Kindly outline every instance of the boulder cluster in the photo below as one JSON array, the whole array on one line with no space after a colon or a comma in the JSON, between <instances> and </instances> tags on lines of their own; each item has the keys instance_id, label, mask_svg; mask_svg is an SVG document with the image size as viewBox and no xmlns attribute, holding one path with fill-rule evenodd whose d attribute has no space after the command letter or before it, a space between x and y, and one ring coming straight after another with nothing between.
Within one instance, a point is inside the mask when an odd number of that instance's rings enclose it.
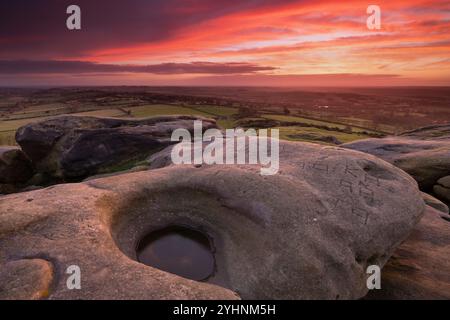
<instances>
[{"instance_id":1,"label":"boulder cluster","mask_svg":"<svg viewBox=\"0 0 450 320\"><path fill-rule=\"evenodd\" d=\"M78 181L94 175L122 171L138 166L140 162L145 163L145 159L152 154L174 143L171 139L171 132L178 128L183 128L193 132L193 120L200 119L188 116L167 116L138 120L72 116L60 116L43 121L31 123L18 129L16 135L16 140L19 147L0 147L0 193L9 193L33 187L57 183ZM215 120L202 119L204 130L216 127Z\"/></svg>"},{"instance_id":2,"label":"boulder cluster","mask_svg":"<svg viewBox=\"0 0 450 320\"><path fill-rule=\"evenodd\" d=\"M371 139L339 147L297 142L279 141L280 169L276 175L262 176L259 165L173 165L170 160L172 130L179 128L193 129L194 117L162 117L143 120L124 120L66 116L24 126L17 131L17 141L21 148L0 148L1 184L23 189L38 183L52 183L48 188L0 196L0 299L309 299L450 298L450 280L448 276L450 249L448 226L448 209L445 204L419 190L433 192L443 200L448 189L448 140L442 137L447 129L439 127L444 133L435 139L423 138L425 130L385 139ZM150 231L178 225L186 226L206 233L214 249L215 273L207 281L197 282L139 263L136 257L137 244ZM382 289L369 292L367 268L373 264L382 268ZM81 269L81 290L69 290L66 269L74 264ZM216 127L213 120L203 119L203 129ZM424 159L437 157L429 168ZM143 171L133 172L126 170L137 166Z\"/></svg>"},{"instance_id":3,"label":"boulder cluster","mask_svg":"<svg viewBox=\"0 0 450 320\"><path fill-rule=\"evenodd\" d=\"M450 203L450 125L437 125L423 128L404 133L395 137L389 137L381 139L365 139L341 145L343 147L371 154L391 163L400 168L412 176L418 183L420 188L425 192L433 193L438 197L445 202Z\"/></svg>"}]
</instances>

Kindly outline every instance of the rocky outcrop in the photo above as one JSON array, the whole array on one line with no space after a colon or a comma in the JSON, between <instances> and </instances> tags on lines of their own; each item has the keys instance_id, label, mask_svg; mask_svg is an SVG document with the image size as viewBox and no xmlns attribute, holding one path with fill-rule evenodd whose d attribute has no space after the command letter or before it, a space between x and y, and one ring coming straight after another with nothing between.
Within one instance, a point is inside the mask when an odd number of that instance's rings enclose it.
<instances>
[{"instance_id":1,"label":"rocky outcrop","mask_svg":"<svg viewBox=\"0 0 450 320\"><path fill-rule=\"evenodd\" d=\"M25 182L26 182L32 177L33 171L31 162L22 151L20 148L8 146L0 146L0 194L7 194L16 192L22 188Z\"/></svg>"},{"instance_id":2,"label":"rocky outcrop","mask_svg":"<svg viewBox=\"0 0 450 320\"><path fill-rule=\"evenodd\" d=\"M422 193L423 198L426 204L431 207L439 211L447 214L449 213L449 209L447 205L442 202L434 197L428 194L424 193Z\"/></svg>"},{"instance_id":3,"label":"rocky outcrop","mask_svg":"<svg viewBox=\"0 0 450 320\"><path fill-rule=\"evenodd\" d=\"M400 134L400 136L419 140L435 140L450 141L450 124L444 125L436 125L424 127L413 130Z\"/></svg>"},{"instance_id":4,"label":"rocky outcrop","mask_svg":"<svg viewBox=\"0 0 450 320\"><path fill-rule=\"evenodd\" d=\"M449 272L450 268L450 220L446 220L441 217L449 217L428 206L425 215L408 238L395 252L383 270L382 275L382 286L381 290L374 290L369 293L368 298L373 299L412 299L416 300L431 299L450 299L450 276Z\"/></svg>"},{"instance_id":5,"label":"rocky outcrop","mask_svg":"<svg viewBox=\"0 0 450 320\"><path fill-rule=\"evenodd\" d=\"M193 131L193 123L196 118L188 116L168 116L137 120L87 117L70 116L62 116L39 122L32 123L18 129L16 136L17 142L31 160L41 176L47 176L51 179L70 180L79 180L92 175L124 170L128 169L151 154L173 143L170 139L172 131L178 128L183 128ZM202 119L204 129L215 127L215 120Z\"/></svg>"},{"instance_id":6,"label":"rocky outcrop","mask_svg":"<svg viewBox=\"0 0 450 320\"><path fill-rule=\"evenodd\" d=\"M343 147L368 153L387 161L402 169L414 177L419 184L422 190L430 191L440 178L450 175L450 133L450 125L438 126L424 128L405 133L397 137L391 137L380 139L369 139L361 140L341 145Z\"/></svg>"},{"instance_id":7,"label":"rocky outcrop","mask_svg":"<svg viewBox=\"0 0 450 320\"><path fill-rule=\"evenodd\" d=\"M25 182L31 178L33 172L30 160L27 158L20 148L16 147L6 147L0 146L0 184L20 184Z\"/></svg>"},{"instance_id":8,"label":"rocky outcrop","mask_svg":"<svg viewBox=\"0 0 450 320\"><path fill-rule=\"evenodd\" d=\"M450 203L450 176L446 176L438 180L436 185L433 188L434 193L436 194L441 198L448 203Z\"/></svg>"},{"instance_id":9,"label":"rocky outcrop","mask_svg":"<svg viewBox=\"0 0 450 320\"><path fill-rule=\"evenodd\" d=\"M49 257L58 275L54 278L48 298L53 299L233 299L239 297L247 299L357 299L366 295L367 265L377 264L382 267L399 244L406 239L423 214L424 204L415 181L401 170L372 156L344 149L304 143L280 142L280 171L274 176L261 176L259 165L172 165L160 169L126 174L74 184L62 184L42 190L0 197L0 270L17 260L41 256ZM191 281L136 262L136 243L151 230L179 224L187 225L207 233L213 242L217 272L207 283ZM82 290L67 290L65 269L71 265L79 265L82 278ZM38 283L32 279L20 283L15 291L7 291L2 297L17 296L25 282ZM9 278L2 273L0 277L0 287L4 287Z\"/></svg>"}]
</instances>

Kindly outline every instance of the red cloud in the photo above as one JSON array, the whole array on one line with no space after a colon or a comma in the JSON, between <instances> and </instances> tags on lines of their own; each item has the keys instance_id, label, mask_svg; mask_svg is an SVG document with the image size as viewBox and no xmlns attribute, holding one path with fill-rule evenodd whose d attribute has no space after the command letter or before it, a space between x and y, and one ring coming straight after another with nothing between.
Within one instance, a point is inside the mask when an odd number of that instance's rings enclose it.
<instances>
[{"instance_id":1,"label":"red cloud","mask_svg":"<svg viewBox=\"0 0 450 320\"><path fill-rule=\"evenodd\" d=\"M386 85L413 83L407 79L418 79L420 84L446 83L450 69L450 46L448 39L450 4L445 0L421 0L377 1L382 11L382 29L378 33L366 29L366 10L368 2L360 0L339 1L325 0L312 1L262 0L247 1L235 0L131 0L126 2L110 0L91 1L78 0L83 13L82 32L70 32L65 29L65 7L70 1L39 0L35 2L16 0L0 3L0 12L6 13L0 21L0 59L11 61L15 59L34 60L71 60L63 66L48 62L46 68L56 68L58 74L103 73L119 73L152 74L153 78L142 81L157 81L166 75L200 74L204 73L219 74L265 73L274 76L325 74L361 74L377 76L381 69L383 73L400 75L396 78L384 78ZM15 72L17 76L26 66L22 63ZM99 84L106 78L98 76ZM258 77L260 83L264 83L263 77ZM3 68L11 71L11 65ZM198 64L191 61L206 61ZM99 61L95 65L89 61Z\"/></svg>"}]
</instances>

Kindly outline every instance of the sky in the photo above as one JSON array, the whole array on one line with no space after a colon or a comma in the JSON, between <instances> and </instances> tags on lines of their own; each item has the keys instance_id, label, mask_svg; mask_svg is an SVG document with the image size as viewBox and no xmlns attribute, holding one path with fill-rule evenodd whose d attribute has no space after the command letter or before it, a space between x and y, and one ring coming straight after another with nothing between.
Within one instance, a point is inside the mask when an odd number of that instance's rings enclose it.
<instances>
[{"instance_id":1,"label":"sky","mask_svg":"<svg viewBox=\"0 0 450 320\"><path fill-rule=\"evenodd\" d=\"M0 5L0 86L97 85L287 86L450 86L450 0L394 0L373 2L357 0L317 1L299 0L107 0L1 0ZM77 4L81 9L81 30L68 30L66 26L67 6ZM381 8L381 29L369 30L366 24L368 16L366 9L373 3Z\"/></svg>"}]
</instances>

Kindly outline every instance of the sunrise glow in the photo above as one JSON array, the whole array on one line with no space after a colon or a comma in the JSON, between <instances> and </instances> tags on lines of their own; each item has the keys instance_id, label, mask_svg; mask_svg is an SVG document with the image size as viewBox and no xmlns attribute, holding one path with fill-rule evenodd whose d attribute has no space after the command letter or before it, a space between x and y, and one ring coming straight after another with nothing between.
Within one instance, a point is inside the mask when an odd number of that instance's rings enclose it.
<instances>
[{"instance_id":1,"label":"sunrise glow","mask_svg":"<svg viewBox=\"0 0 450 320\"><path fill-rule=\"evenodd\" d=\"M222 1L135 1L102 3L82 0L77 2L83 13L82 30L73 32L65 28L65 1L49 3L45 8L25 1L17 1L0 4L0 11L6 14L0 23L0 81L1 85L30 84L104 85L117 84L168 85L268 85L278 86L336 85L450 85L450 2L443 0L376 1L382 12L381 30L367 30L367 1ZM56 67L54 61L61 61Z\"/></svg>"}]
</instances>

